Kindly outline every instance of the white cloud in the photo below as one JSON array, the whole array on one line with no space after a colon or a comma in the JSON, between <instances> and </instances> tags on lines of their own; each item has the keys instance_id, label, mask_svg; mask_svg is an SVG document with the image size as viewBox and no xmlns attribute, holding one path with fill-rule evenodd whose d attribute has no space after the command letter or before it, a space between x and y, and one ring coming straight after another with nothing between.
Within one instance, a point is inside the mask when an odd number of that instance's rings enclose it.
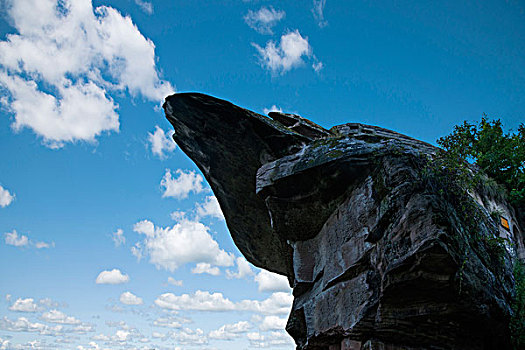
<instances>
[{"instance_id":1,"label":"white cloud","mask_svg":"<svg viewBox=\"0 0 525 350\"><path fill-rule=\"evenodd\" d=\"M35 242L34 243L35 248L40 249L55 247L55 243L53 242L50 243L39 241Z\"/></svg>"},{"instance_id":2,"label":"white cloud","mask_svg":"<svg viewBox=\"0 0 525 350\"><path fill-rule=\"evenodd\" d=\"M312 65L312 67L316 73L318 73L324 68L324 64L323 63L319 61L315 61Z\"/></svg>"},{"instance_id":3,"label":"white cloud","mask_svg":"<svg viewBox=\"0 0 525 350\"><path fill-rule=\"evenodd\" d=\"M175 211L171 213L170 214L171 219L175 221L179 221L186 220L186 213L182 211Z\"/></svg>"},{"instance_id":4,"label":"white cloud","mask_svg":"<svg viewBox=\"0 0 525 350\"><path fill-rule=\"evenodd\" d=\"M250 10L248 12L244 17L245 22L253 29L262 34L273 34L272 28L282 19L285 17L285 12L281 10L276 10L272 7L267 8L262 6L257 12Z\"/></svg>"},{"instance_id":5,"label":"white cloud","mask_svg":"<svg viewBox=\"0 0 525 350\"><path fill-rule=\"evenodd\" d=\"M123 234L123 230L119 228L117 231L112 234L112 239L116 247L118 247L121 245L125 244L126 240L125 236Z\"/></svg>"},{"instance_id":6,"label":"white cloud","mask_svg":"<svg viewBox=\"0 0 525 350\"><path fill-rule=\"evenodd\" d=\"M211 293L207 291L198 290L192 294L188 294L176 295L172 293L166 293L161 295L155 300L155 304L163 309L174 310L182 310L205 311L217 312L234 311L242 311L253 312L268 315L286 314L290 312L291 307L293 300L291 293L274 293L268 298L262 301L256 300L245 300L235 303L224 297L222 293Z\"/></svg>"},{"instance_id":7,"label":"white cloud","mask_svg":"<svg viewBox=\"0 0 525 350\"><path fill-rule=\"evenodd\" d=\"M91 338L92 340L105 341L109 341L110 339L110 337L104 334L100 333L100 334L92 336Z\"/></svg>"},{"instance_id":8,"label":"white cloud","mask_svg":"<svg viewBox=\"0 0 525 350\"><path fill-rule=\"evenodd\" d=\"M166 156L165 152L172 152L176 148L176 144L172 138L167 135L163 129L156 125L154 133L148 133L148 139L151 145L151 150L153 154L157 156L161 159L164 159Z\"/></svg>"},{"instance_id":9,"label":"white cloud","mask_svg":"<svg viewBox=\"0 0 525 350\"><path fill-rule=\"evenodd\" d=\"M81 345L78 345L76 348L76 350L101 350L100 346L95 342L92 341L88 343L88 347L85 347ZM107 350L106 348L105 350Z\"/></svg>"},{"instance_id":10,"label":"white cloud","mask_svg":"<svg viewBox=\"0 0 525 350\"><path fill-rule=\"evenodd\" d=\"M5 207L11 204L13 201L15 197L14 194L12 194L6 189L0 185L0 207Z\"/></svg>"},{"instance_id":11,"label":"white cloud","mask_svg":"<svg viewBox=\"0 0 525 350\"><path fill-rule=\"evenodd\" d=\"M0 85L9 96L0 100L15 115L12 126L15 131L28 127L43 138L49 147L60 147L65 143L79 140L92 141L103 132L119 131L119 119L116 111L118 107L109 94L125 90L132 96L141 95L150 100L159 101L174 90L171 85L159 78L155 60L155 44L142 35L130 18L122 15L114 8L103 6L94 8L89 0L28 0L11 2L6 14L16 30L16 34L8 34L5 41L0 41Z\"/></svg>"},{"instance_id":12,"label":"white cloud","mask_svg":"<svg viewBox=\"0 0 525 350\"><path fill-rule=\"evenodd\" d=\"M189 220L183 220L172 227L155 227L153 223L147 220L144 220L134 225L134 231L145 235L146 236L141 245L143 254L149 256L151 262L158 268L163 268L170 271L173 271L183 264L194 262L197 263L206 263L218 266L231 266L233 263L233 254L225 252L224 250L220 249L218 243L213 239L209 233L209 228L202 223Z\"/></svg>"},{"instance_id":13,"label":"white cloud","mask_svg":"<svg viewBox=\"0 0 525 350\"><path fill-rule=\"evenodd\" d=\"M197 174L193 171L184 171L180 169L176 170L178 177L173 179L170 169L166 169L166 173L161 181L161 187L165 189L162 197L171 197L179 199L187 198L190 192L199 193L204 190L203 184L203 177L199 174Z\"/></svg>"},{"instance_id":14,"label":"white cloud","mask_svg":"<svg viewBox=\"0 0 525 350\"><path fill-rule=\"evenodd\" d=\"M17 247L21 247L26 246L29 244L29 240L27 236L23 235L19 236L16 230L11 231L13 232L6 233L4 234L5 238L5 242L7 245L11 245Z\"/></svg>"},{"instance_id":15,"label":"white cloud","mask_svg":"<svg viewBox=\"0 0 525 350\"><path fill-rule=\"evenodd\" d=\"M173 328L180 328L182 327L182 323L178 320L170 317L160 317L154 321L153 325L158 327Z\"/></svg>"},{"instance_id":16,"label":"white cloud","mask_svg":"<svg viewBox=\"0 0 525 350\"><path fill-rule=\"evenodd\" d=\"M26 312L36 312L40 310L39 306L35 303L33 298L25 298L27 299L18 298L9 308L9 310L13 311Z\"/></svg>"},{"instance_id":17,"label":"white cloud","mask_svg":"<svg viewBox=\"0 0 525 350\"><path fill-rule=\"evenodd\" d=\"M153 14L153 7L152 3L147 1L141 0L135 0L135 3L146 13L150 15Z\"/></svg>"},{"instance_id":18,"label":"white cloud","mask_svg":"<svg viewBox=\"0 0 525 350\"><path fill-rule=\"evenodd\" d=\"M42 314L41 319L47 322L54 323L62 324L75 325L80 324L80 321L75 318L71 316L69 316L58 310L54 309L49 311Z\"/></svg>"},{"instance_id":19,"label":"white cloud","mask_svg":"<svg viewBox=\"0 0 525 350\"><path fill-rule=\"evenodd\" d=\"M40 304L45 306L49 308L57 308L59 305L59 303L49 298L42 298L44 299L40 299L39 302Z\"/></svg>"},{"instance_id":20,"label":"white cloud","mask_svg":"<svg viewBox=\"0 0 525 350\"><path fill-rule=\"evenodd\" d=\"M188 328L185 328L181 330L172 334L172 338L173 338L179 343L183 345L192 345L194 346L207 344L208 340L202 329L197 328L196 330L192 330Z\"/></svg>"},{"instance_id":21,"label":"white cloud","mask_svg":"<svg viewBox=\"0 0 525 350\"><path fill-rule=\"evenodd\" d=\"M251 327L250 323L246 321L241 321L234 324L227 324L220 327L219 329L211 331L207 336L212 339L223 340L232 340L239 337L243 334L247 332Z\"/></svg>"},{"instance_id":22,"label":"white cloud","mask_svg":"<svg viewBox=\"0 0 525 350\"><path fill-rule=\"evenodd\" d=\"M120 302L127 305L139 305L143 304L143 299L135 295L128 291L126 291L120 295Z\"/></svg>"},{"instance_id":23,"label":"white cloud","mask_svg":"<svg viewBox=\"0 0 525 350\"><path fill-rule=\"evenodd\" d=\"M254 312L266 315L276 315L280 314L284 315L289 314L292 304L293 300L293 296L289 293L281 292L276 292L278 293L273 293L270 297L262 301L254 300L243 300L237 304L237 309L241 310Z\"/></svg>"},{"instance_id":24,"label":"white cloud","mask_svg":"<svg viewBox=\"0 0 525 350\"><path fill-rule=\"evenodd\" d=\"M72 328L72 332L78 334L84 334L92 332L96 331L95 330L94 326L89 324L83 323L84 324L80 324Z\"/></svg>"},{"instance_id":25,"label":"white cloud","mask_svg":"<svg viewBox=\"0 0 525 350\"><path fill-rule=\"evenodd\" d=\"M91 82L86 83L78 82L73 85L68 81L57 87L59 97L40 91L37 84L33 81L27 81L17 76L9 76L0 70L0 86L8 90L11 96L11 100L7 107L16 116L12 126L14 130L18 131L25 127L29 127L37 134L43 137L46 145L52 148L61 148L65 142L72 142L76 140L92 141L104 131L118 131L119 127L118 115L115 111L117 107L111 98L107 97L104 89Z\"/></svg>"},{"instance_id":26,"label":"white cloud","mask_svg":"<svg viewBox=\"0 0 525 350\"><path fill-rule=\"evenodd\" d=\"M97 276L96 281L97 284L118 284L127 283L129 280L129 276L124 274L118 269L114 269L110 271L108 270L103 271Z\"/></svg>"},{"instance_id":27,"label":"white cloud","mask_svg":"<svg viewBox=\"0 0 525 350\"><path fill-rule=\"evenodd\" d=\"M114 341L121 342L125 342L128 338L130 334L130 332L125 330L117 330L113 336L112 335L112 340Z\"/></svg>"},{"instance_id":28,"label":"white cloud","mask_svg":"<svg viewBox=\"0 0 525 350\"><path fill-rule=\"evenodd\" d=\"M10 345L10 341L0 338L0 349L3 350L7 350Z\"/></svg>"},{"instance_id":29,"label":"white cloud","mask_svg":"<svg viewBox=\"0 0 525 350\"><path fill-rule=\"evenodd\" d=\"M132 253L137 259L139 261L141 260L143 256L142 253L142 245L139 243L141 242L136 242L134 246L130 248L130 249Z\"/></svg>"},{"instance_id":30,"label":"white cloud","mask_svg":"<svg viewBox=\"0 0 525 350\"><path fill-rule=\"evenodd\" d=\"M285 292L289 292L290 290L288 279L284 276L270 272L265 270L261 270L254 278L254 279L258 285L258 290L261 292L275 292L280 291Z\"/></svg>"},{"instance_id":31,"label":"white cloud","mask_svg":"<svg viewBox=\"0 0 525 350\"><path fill-rule=\"evenodd\" d=\"M227 278L236 278L240 279L254 274L254 273L250 265L247 260L243 257L236 257L237 272L234 272L230 270L227 270L226 273Z\"/></svg>"},{"instance_id":32,"label":"white cloud","mask_svg":"<svg viewBox=\"0 0 525 350\"><path fill-rule=\"evenodd\" d=\"M223 297L222 293L210 293L206 291L197 290L194 294L183 294L179 296L175 295L172 293L166 293L161 295L155 300L155 304L161 308L173 310L186 310L209 311L233 311L235 308L235 304L228 299Z\"/></svg>"},{"instance_id":33,"label":"white cloud","mask_svg":"<svg viewBox=\"0 0 525 350\"><path fill-rule=\"evenodd\" d=\"M218 201L215 196L207 196L203 203L198 203L196 207L197 218L208 217L213 217L219 219L224 220L224 216L221 209Z\"/></svg>"},{"instance_id":34,"label":"white cloud","mask_svg":"<svg viewBox=\"0 0 525 350\"><path fill-rule=\"evenodd\" d=\"M261 323L260 322L259 328L261 331L276 330L284 330L287 322L287 318L281 318L277 316L265 316Z\"/></svg>"},{"instance_id":35,"label":"white cloud","mask_svg":"<svg viewBox=\"0 0 525 350\"><path fill-rule=\"evenodd\" d=\"M143 220L141 221L136 223L133 228L134 231L145 235L148 237L153 237L155 233L155 227L153 223L151 221L147 220Z\"/></svg>"},{"instance_id":36,"label":"white cloud","mask_svg":"<svg viewBox=\"0 0 525 350\"><path fill-rule=\"evenodd\" d=\"M5 240L5 244L17 247L25 247L30 245L38 249L54 247L56 243L52 242L50 243L38 241L35 242L30 240L27 236L23 235L19 236L16 230L11 231L13 232L6 233L4 234Z\"/></svg>"},{"instance_id":37,"label":"white cloud","mask_svg":"<svg viewBox=\"0 0 525 350\"><path fill-rule=\"evenodd\" d=\"M283 112L283 110L279 107L275 106L277 105L273 105L269 108L263 108L263 113L267 115L271 112Z\"/></svg>"},{"instance_id":38,"label":"white cloud","mask_svg":"<svg viewBox=\"0 0 525 350\"><path fill-rule=\"evenodd\" d=\"M161 339L166 337L166 334L165 333L153 332L152 333L152 338Z\"/></svg>"},{"instance_id":39,"label":"white cloud","mask_svg":"<svg viewBox=\"0 0 525 350\"><path fill-rule=\"evenodd\" d=\"M191 271L192 273L197 274L205 274L203 273L209 274L214 276L218 276L220 273L220 271L218 267L213 267L208 263L198 263Z\"/></svg>"},{"instance_id":40,"label":"white cloud","mask_svg":"<svg viewBox=\"0 0 525 350\"><path fill-rule=\"evenodd\" d=\"M15 320L11 320L4 316L4 317L0 322L0 329L15 332L36 332L42 335L49 335L56 336L63 333L63 325L49 326L41 323L35 322L36 323L30 322L26 317L20 317Z\"/></svg>"},{"instance_id":41,"label":"white cloud","mask_svg":"<svg viewBox=\"0 0 525 350\"><path fill-rule=\"evenodd\" d=\"M280 43L276 46L275 42L271 40L267 42L265 47L263 48L253 42L252 44L259 52L262 65L274 73L279 73L283 74L295 67L301 66L304 62L302 58L303 56L310 57L312 54L312 50L307 37L302 37L298 30L296 30L281 36Z\"/></svg>"},{"instance_id":42,"label":"white cloud","mask_svg":"<svg viewBox=\"0 0 525 350\"><path fill-rule=\"evenodd\" d=\"M313 0L313 4L312 13L320 28L326 27L328 24L324 17L324 9L326 4L326 0Z\"/></svg>"},{"instance_id":43,"label":"white cloud","mask_svg":"<svg viewBox=\"0 0 525 350\"><path fill-rule=\"evenodd\" d=\"M167 283L172 285L175 286L181 286L183 285L183 281L181 280L176 280L172 277L168 277L167 282Z\"/></svg>"},{"instance_id":44,"label":"white cloud","mask_svg":"<svg viewBox=\"0 0 525 350\"><path fill-rule=\"evenodd\" d=\"M255 348L280 347L284 346L288 346L293 347L294 343L291 337L283 331L279 332L274 331L267 335L260 334L259 332L252 332L247 334L251 346Z\"/></svg>"}]
</instances>

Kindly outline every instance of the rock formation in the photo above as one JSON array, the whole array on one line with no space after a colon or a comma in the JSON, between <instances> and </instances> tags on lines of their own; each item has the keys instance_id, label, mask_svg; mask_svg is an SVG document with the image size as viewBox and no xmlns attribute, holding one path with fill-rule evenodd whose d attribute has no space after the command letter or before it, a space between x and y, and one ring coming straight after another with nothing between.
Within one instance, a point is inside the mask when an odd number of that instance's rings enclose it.
<instances>
[{"instance_id":1,"label":"rock formation","mask_svg":"<svg viewBox=\"0 0 525 350\"><path fill-rule=\"evenodd\" d=\"M455 200L446 193L455 189L438 186L427 168L438 150L431 145L383 128L353 123L336 126L327 130L299 116L277 112L269 112L269 118L219 99L195 93L169 95L164 106L167 117L175 129L174 139L181 148L200 168L218 199L234 242L249 261L259 267L287 276L293 289L294 301L286 328L300 349L504 349L510 347L508 328L514 284L511 263L513 257L524 254L522 230L513 209L500 197L488 190L470 191L466 204ZM503 248L498 236L508 240Z\"/></svg>"}]
</instances>

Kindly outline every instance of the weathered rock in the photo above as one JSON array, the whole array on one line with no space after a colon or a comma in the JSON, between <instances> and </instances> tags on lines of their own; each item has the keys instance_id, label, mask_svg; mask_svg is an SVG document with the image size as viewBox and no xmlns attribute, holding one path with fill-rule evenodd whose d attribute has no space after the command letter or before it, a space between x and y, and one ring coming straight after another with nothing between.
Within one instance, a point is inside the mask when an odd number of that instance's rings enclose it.
<instances>
[{"instance_id":1,"label":"weathered rock","mask_svg":"<svg viewBox=\"0 0 525 350\"><path fill-rule=\"evenodd\" d=\"M514 283L510 261L513 255L524 256L523 233L513 209L502 199L492 197L489 191L474 192L460 203L442 189L435 186L426 166L437 150L433 146L386 129L354 123L337 126L327 130L299 116L275 112L270 113L271 119L215 98L200 94L176 94L167 98L164 106L167 117L175 129L174 139L185 153L199 166L217 196L233 239L246 258L255 265L287 276L293 289L294 301L286 329L296 341L298 349L509 349L508 325ZM506 238L514 244L502 249L494 243L496 235ZM510 224L508 229L501 226L496 211Z\"/></svg>"}]
</instances>

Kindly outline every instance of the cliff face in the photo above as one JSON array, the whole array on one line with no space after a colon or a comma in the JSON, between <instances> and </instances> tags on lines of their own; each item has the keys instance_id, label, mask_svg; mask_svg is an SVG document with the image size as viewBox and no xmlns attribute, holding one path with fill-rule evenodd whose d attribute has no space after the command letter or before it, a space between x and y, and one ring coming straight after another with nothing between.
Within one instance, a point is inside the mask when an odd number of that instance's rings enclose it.
<instances>
[{"instance_id":1,"label":"cliff face","mask_svg":"<svg viewBox=\"0 0 525 350\"><path fill-rule=\"evenodd\" d=\"M523 255L522 231L512 208L490 191L471 192L468 197L470 212L433 184L427 165L437 151L433 146L383 128L353 123L337 126L327 130L299 116L275 112L270 113L269 118L206 95L190 93L169 95L164 106L167 117L175 129L174 139L181 148L200 168L217 197L234 241L246 258L255 265L287 276L293 289L294 301L286 329L294 338L299 349L509 349L508 325L514 283L511 264L512 255ZM497 237L509 239L506 247L497 244Z\"/></svg>"}]
</instances>

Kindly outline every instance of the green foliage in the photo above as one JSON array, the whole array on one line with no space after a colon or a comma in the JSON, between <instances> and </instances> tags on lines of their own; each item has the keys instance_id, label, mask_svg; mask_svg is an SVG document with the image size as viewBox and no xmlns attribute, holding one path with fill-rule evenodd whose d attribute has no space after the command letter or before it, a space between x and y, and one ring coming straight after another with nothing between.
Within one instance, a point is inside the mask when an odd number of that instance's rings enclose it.
<instances>
[{"instance_id":1,"label":"green foliage","mask_svg":"<svg viewBox=\"0 0 525 350\"><path fill-rule=\"evenodd\" d=\"M455 126L453 132L449 135L441 138L436 142L447 151L448 160L458 163L465 161L473 162L482 169L488 176L504 186L508 193L510 201L514 204L524 205L525 201L525 125L521 124L516 133L504 133L501 120L487 120L485 115L478 124L472 124L464 121L462 125Z\"/></svg>"},{"instance_id":2,"label":"green foliage","mask_svg":"<svg viewBox=\"0 0 525 350\"><path fill-rule=\"evenodd\" d=\"M453 132L437 141L444 151L438 153L431 168L434 175L446 186L451 190L461 192L455 205L460 204L460 212L476 214L465 200L464 192L469 189L480 188L493 197L504 196L506 191L507 197L514 206L525 207L525 125L521 124L516 133L504 133L500 120L487 120L485 115L478 124L465 123L455 126ZM525 349L525 266L520 262L516 260L514 270L516 296L512 305L513 313L510 325L513 348L518 349ZM505 240L497 236L491 237L481 237L489 251L503 263L502 258L505 252ZM469 163L478 166L483 172L472 172ZM494 211L491 215L496 223L501 215ZM470 231L476 226L467 222Z\"/></svg>"},{"instance_id":3,"label":"green foliage","mask_svg":"<svg viewBox=\"0 0 525 350\"><path fill-rule=\"evenodd\" d=\"M514 349L525 349L525 267L521 262L516 262L514 269L514 275L516 283L515 292L516 290L516 297L512 306L513 314L510 325L511 335L511 339Z\"/></svg>"}]
</instances>

